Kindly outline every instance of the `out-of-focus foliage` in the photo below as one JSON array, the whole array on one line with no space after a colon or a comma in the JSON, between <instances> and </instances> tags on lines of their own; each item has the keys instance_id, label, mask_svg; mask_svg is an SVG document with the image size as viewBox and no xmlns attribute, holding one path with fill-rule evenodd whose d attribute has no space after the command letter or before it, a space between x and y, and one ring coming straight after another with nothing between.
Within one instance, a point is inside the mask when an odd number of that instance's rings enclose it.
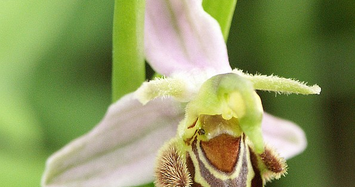
<instances>
[{"instance_id":1,"label":"out-of-focus foliage","mask_svg":"<svg viewBox=\"0 0 355 187\"><path fill-rule=\"evenodd\" d=\"M110 95L112 27L113 1L64 1L54 0L10 1L0 1L0 141L0 180L1 186L39 186L40 178L43 172L46 158L52 153L76 137L89 131L96 123L100 121L111 101Z\"/></svg>"},{"instance_id":2,"label":"out-of-focus foliage","mask_svg":"<svg viewBox=\"0 0 355 187\"><path fill-rule=\"evenodd\" d=\"M291 77L307 81L311 84L317 83L323 88L320 96L275 95L271 93L260 93L263 101L265 110L284 118L292 120L298 124L305 130L308 140L308 147L304 153L288 161L289 169L288 176L272 183L269 186L353 186L355 162L353 158L355 137L354 118L355 88L354 84L355 62L355 2L344 0L339 1L317 0L283 1L284 0L260 1L238 1L234 22L231 29L228 44L231 61L235 66L253 73L258 72L265 74L274 74L286 77Z\"/></svg>"},{"instance_id":3,"label":"out-of-focus foliage","mask_svg":"<svg viewBox=\"0 0 355 187\"><path fill-rule=\"evenodd\" d=\"M0 0L0 180L2 186L38 186L46 158L71 140L89 131L102 117L111 101L111 70L113 1L44 0L20 1ZM290 175L267 186L353 186L355 162L353 158L354 152L354 104L355 88L353 83L355 67L355 2L346 0L334 1L321 0L281 1L239 1L236 10L228 41L228 48L232 65L253 73L273 74L305 80L312 84L317 83L323 88L320 96L275 95L271 93L265 93L261 95L266 110L276 115L295 121L306 131L309 145L304 153L288 161Z\"/></svg>"}]
</instances>

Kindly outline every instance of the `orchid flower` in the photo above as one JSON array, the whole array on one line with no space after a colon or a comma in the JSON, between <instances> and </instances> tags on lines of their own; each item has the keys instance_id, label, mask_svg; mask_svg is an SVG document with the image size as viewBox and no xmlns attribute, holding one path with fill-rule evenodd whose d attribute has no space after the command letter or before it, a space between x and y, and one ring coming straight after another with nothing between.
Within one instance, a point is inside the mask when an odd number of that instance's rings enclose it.
<instances>
[{"instance_id":1,"label":"orchid flower","mask_svg":"<svg viewBox=\"0 0 355 187\"><path fill-rule=\"evenodd\" d=\"M245 173L245 179L237 180L238 184L249 182L259 174L259 183L263 183L286 173L286 167L281 158L288 159L302 152L306 146L306 139L303 131L292 122L278 118L264 112L260 100L255 90L273 91L278 93L319 94L320 89L317 85L309 86L297 81L274 76L252 75L237 69L233 70L229 64L226 46L218 22L203 10L200 0L147 0L145 20L145 52L147 60L154 70L165 77L146 82L136 91L128 94L110 106L102 121L89 133L73 141L47 159L46 169L42 179L42 186L86 186L137 186L154 181L154 168L156 168L157 186L163 186L170 177L184 177L186 187L195 182L207 187L212 180L204 178L201 166L195 166L195 162L213 165L223 170L226 164L217 164L206 154L214 154L217 150L225 151L223 146L212 143L220 140L241 142L237 148L246 158L245 163L234 161L235 171L254 171ZM165 170L169 155L177 157L175 161L183 165L171 165L178 173ZM270 162L280 163L282 167L280 172L270 167ZM186 161L187 156L193 162L195 177ZM201 162L197 159L202 153L196 150L202 147L205 158ZM227 176L225 184L233 180ZM178 184L172 179L170 185ZM267 155L278 160L270 160ZM169 175L163 175L164 170ZM215 179L213 184L219 184Z\"/></svg>"}]
</instances>

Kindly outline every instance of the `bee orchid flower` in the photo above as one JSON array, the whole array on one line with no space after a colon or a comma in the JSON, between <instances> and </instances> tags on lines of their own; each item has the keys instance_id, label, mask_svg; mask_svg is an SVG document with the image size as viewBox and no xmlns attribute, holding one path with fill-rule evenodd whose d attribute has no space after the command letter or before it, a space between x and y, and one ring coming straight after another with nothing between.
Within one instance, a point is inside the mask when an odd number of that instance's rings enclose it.
<instances>
[{"instance_id":1,"label":"bee orchid flower","mask_svg":"<svg viewBox=\"0 0 355 187\"><path fill-rule=\"evenodd\" d=\"M244 184L252 182L262 185L270 179L277 178L284 174L286 169L282 158L288 159L302 152L306 146L306 139L303 131L292 122L264 113L260 99L255 90L274 91L278 93L319 94L320 89L317 85L309 86L297 81L274 76L252 75L237 69L233 70L229 64L226 46L218 22L203 10L201 0L147 0L145 18L145 54L148 62L156 72L165 76L144 83L137 91L128 94L110 106L102 121L90 132L74 140L51 156L47 161L45 172L42 179L42 186L90 187L99 186L135 186L153 182L157 177L156 186L178 185L187 186L196 183L204 186L220 184ZM270 162L280 163L281 171L275 171ZM170 168L177 170L170 171L166 159L176 160ZM280 160L273 161L268 158L270 156ZM215 170L221 170L223 174L216 174ZM225 159L222 165L218 159ZM212 177L206 179L206 172ZM269 153L270 148L276 152ZM244 170L244 178L235 176L242 176ZM235 142L226 144L223 142ZM230 159L229 155L235 159Z\"/></svg>"}]
</instances>

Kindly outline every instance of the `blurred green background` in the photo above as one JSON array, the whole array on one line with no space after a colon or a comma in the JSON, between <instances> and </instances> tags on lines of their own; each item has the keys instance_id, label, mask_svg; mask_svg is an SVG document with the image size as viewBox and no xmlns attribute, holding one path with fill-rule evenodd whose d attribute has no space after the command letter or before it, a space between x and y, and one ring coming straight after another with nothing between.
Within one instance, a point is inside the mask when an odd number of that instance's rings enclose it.
<instances>
[{"instance_id":1,"label":"blurred green background","mask_svg":"<svg viewBox=\"0 0 355 187\"><path fill-rule=\"evenodd\" d=\"M39 0L23 1L1 0L0 5L0 180L1 186L39 186L46 158L73 139L87 132L100 121L111 101L111 73L113 1L89 0ZM355 68L355 1L349 0L332 1L328 0L299 0L295 1L273 0L266 1L255 0L238 2L228 42L228 48L232 67L237 67L252 73L274 74L319 84L323 88L320 96L278 95L271 93L260 93L263 100L265 111L289 119L297 123L305 130L308 140L308 147L304 153L288 161L289 167L288 176L266 186L285 186L354 186L355 150L355 130L354 126L355 96L354 76Z\"/></svg>"}]
</instances>

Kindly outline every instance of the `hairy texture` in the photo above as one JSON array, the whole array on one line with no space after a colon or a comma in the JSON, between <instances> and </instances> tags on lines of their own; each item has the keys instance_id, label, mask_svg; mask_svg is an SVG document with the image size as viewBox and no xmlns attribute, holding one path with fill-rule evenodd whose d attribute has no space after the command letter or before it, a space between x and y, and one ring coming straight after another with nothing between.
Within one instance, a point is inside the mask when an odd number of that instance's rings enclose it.
<instances>
[{"instance_id":1,"label":"hairy texture","mask_svg":"<svg viewBox=\"0 0 355 187\"><path fill-rule=\"evenodd\" d=\"M285 160L276 153L273 149L269 147L265 147L265 152L261 154L260 153L260 158L263 164L265 165L266 169L267 170L264 170L262 175L266 181L270 181L274 179L278 179L282 176L286 175L287 173L287 165Z\"/></svg>"},{"instance_id":2,"label":"hairy texture","mask_svg":"<svg viewBox=\"0 0 355 187\"><path fill-rule=\"evenodd\" d=\"M184 160L179 154L174 145L175 144L168 144L168 146L164 147L160 152L159 156L158 157L158 161L156 171L155 170L156 178L155 185L158 187L189 187L192 182L192 181Z\"/></svg>"},{"instance_id":3,"label":"hairy texture","mask_svg":"<svg viewBox=\"0 0 355 187\"><path fill-rule=\"evenodd\" d=\"M287 78L280 77L273 75L268 76L264 75L260 75L258 74L254 75L246 73L243 73L243 71L238 69L234 69L233 72L249 80L253 83L253 85L256 90L273 91L277 93L292 94L290 93L307 95L312 94L320 94L321 90L321 88L317 85L308 86L307 83Z\"/></svg>"}]
</instances>

